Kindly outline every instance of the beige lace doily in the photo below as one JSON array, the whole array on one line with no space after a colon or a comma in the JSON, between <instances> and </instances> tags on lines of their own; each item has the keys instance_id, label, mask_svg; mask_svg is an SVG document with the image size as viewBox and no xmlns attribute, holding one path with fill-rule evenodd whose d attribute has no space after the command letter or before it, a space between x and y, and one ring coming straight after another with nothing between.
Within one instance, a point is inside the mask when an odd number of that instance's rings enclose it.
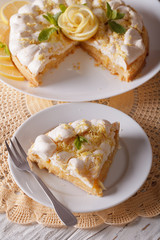
<instances>
[{"instance_id":1,"label":"beige lace doily","mask_svg":"<svg viewBox=\"0 0 160 240\"><path fill-rule=\"evenodd\" d=\"M121 95L107 99L96 101L97 102L111 106L120 110L127 114L137 121L146 132L151 142L153 153L153 162L151 171L145 183L134 196L117 206L103 211L83 214L75 213L78 223L76 227L81 228L92 228L104 223L115 225L129 223L138 216L151 217L158 215L160 212L160 147L160 137L159 133L160 129L160 72L152 79L137 89ZM60 102L49 101L29 96L12 89L0 82L0 165L0 212L6 212L8 218L12 221L17 223L26 224L36 222L53 227L60 227L64 226L59 219L54 210L46 207L34 201L24 194L15 183L10 173L7 161L7 152L5 147L4 140L11 138L16 129L29 117L36 112Z\"/></svg>"}]
</instances>

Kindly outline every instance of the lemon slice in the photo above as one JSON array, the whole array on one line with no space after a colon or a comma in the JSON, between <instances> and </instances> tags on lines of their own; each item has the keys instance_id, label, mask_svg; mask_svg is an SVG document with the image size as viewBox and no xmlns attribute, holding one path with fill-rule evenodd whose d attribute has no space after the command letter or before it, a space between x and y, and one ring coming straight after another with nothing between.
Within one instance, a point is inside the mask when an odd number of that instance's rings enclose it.
<instances>
[{"instance_id":1,"label":"lemon slice","mask_svg":"<svg viewBox=\"0 0 160 240\"><path fill-rule=\"evenodd\" d=\"M0 42L4 43L2 44L7 44L8 47L9 39L9 27L1 21L0 22L0 29L2 29L2 31L0 33ZM4 48L0 48L0 61L2 60L6 61L10 61L11 60L9 55L7 55Z\"/></svg>"},{"instance_id":2,"label":"lemon slice","mask_svg":"<svg viewBox=\"0 0 160 240\"><path fill-rule=\"evenodd\" d=\"M7 63L4 63L0 61L0 67L5 67L9 69L11 69L15 68L15 67L12 62L8 61L8 65Z\"/></svg>"},{"instance_id":3,"label":"lemon slice","mask_svg":"<svg viewBox=\"0 0 160 240\"><path fill-rule=\"evenodd\" d=\"M10 33L9 32L9 27L5 24L4 23L1 19L0 22L0 40L1 42L5 42L6 44L5 40L6 32Z\"/></svg>"},{"instance_id":4,"label":"lemon slice","mask_svg":"<svg viewBox=\"0 0 160 240\"><path fill-rule=\"evenodd\" d=\"M24 81L25 79L21 74L16 68L17 67L11 68L7 66L1 65L0 66L0 75L1 75L7 78L19 81Z\"/></svg>"},{"instance_id":5,"label":"lemon slice","mask_svg":"<svg viewBox=\"0 0 160 240\"><path fill-rule=\"evenodd\" d=\"M89 39L96 34L97 31L99 26L99 23L97 18L90 9L86 6L77 4L72 4L74 5L69 6L63 14L62 13L58 19L58 24L64 34L64 35L73 40L80 41L85 41Z\"/></svg>"},{"instance_id":6,"label":"lemon slice","mask_svg":"<svg viewBox=\"0 0 160 240\"><path fill-rule=\"evenodd\" d=\"M13 68L11 69L15 68L15 66L11 60L12 59L8 60L1 59L0 62L0 67L3 66L6 68L11 68L9 69Z\"/></svg>"},{"instance_id":7,"label":"lemon slice","mask_svg":"<svg viewBox=\"0 0 160 240\"><path fill-rule=\"evenodd\" d=\"M0 32L0 42L5 43L3 44L7 44L8 47L9 41L9 27L0 20L0 29L2 29ZM9 61L10 61L10 56L6 54L5 50L3 49L5 48L0 48L0 60Z\"/></svg>"},{"instance_id":8,"label":"lemon slice","mask_svg":"<svg viewBox=\"0 0 160 240\"><path fill-rule=\"evenodd\" d=\"M6 3L1 7L0 11L0 15L2 19L5 24L9 24L9 20L11 16L18 12L18 9L25 5L26 4L30 3L27 1L23 1L13 0L15 1L11 1Z\"/></svg>"},{"instance_id":9,"label":"lemon slice","mask_svg":"<svg viewBox=\"0 0 160 240\"><path fill-rule=\"evenodd\" d=\"M14 66L15 66L11 60L12 59L8 60L10 61L3 59L0 60L0 65Z\"/></svg>"},{"instance_id":10,"label":"lemon slice","mask_svg":"<svg viewBox=\"0 0 160 240\"><path fill-rule=\"evenodd\" d=\"M2 35L0 32L0 41L3 43L7 44L8 47L9 43L9 31L10 33L9 27ZM0 27L0 29L1 29L1 28Z\"/></svg>"},{"instance_id":11,"label":"lemon slice","mask_svg":"<svg viewBox=\"0 0 160 240\"><path fill-rule=\"evenodd\" d=\"M10 61L10 56L6 54L5 50L3 49L5 48L0 48L0 62L1 60Z\"/></svg>"},{"instance_id":12,"label":"lemon slice","mask_svg":"<svg viewBox=\"0 0 160 240\"><path fill-rule=\"evenodd\" d=\"M0 20L0 30L1 28L0 35L0 42L4 43L8 45L9 43L9 27Z\"/></svg>"}]
</instances>

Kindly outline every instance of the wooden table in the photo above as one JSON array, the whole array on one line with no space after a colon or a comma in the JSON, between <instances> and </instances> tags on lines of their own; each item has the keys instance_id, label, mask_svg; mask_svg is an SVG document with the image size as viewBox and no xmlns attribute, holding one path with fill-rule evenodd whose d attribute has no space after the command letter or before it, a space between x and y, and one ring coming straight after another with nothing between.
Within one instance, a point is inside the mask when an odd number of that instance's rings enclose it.
<instances>
[{"instance_id":1,"label":"wooden table","mask_svg":"<svg viewBox=\"0 0 160 240\"><path fill-rule=\"evenodd\" d=\"M0 214L0 240L44 240L86 240L90 239L97 240L104 240L102 239L111 240L134 240L132 239L141 240L160 240L160 216L152 218L138 218L132 222L126 225L122 226L110 226L104 224L96 228L90 229L77 229L72 227L66 228L49 228L42 225L37 224L27 225L22 225L16 224L11 222L7 219L5 214Z\"/></svg>"}]
</instances>

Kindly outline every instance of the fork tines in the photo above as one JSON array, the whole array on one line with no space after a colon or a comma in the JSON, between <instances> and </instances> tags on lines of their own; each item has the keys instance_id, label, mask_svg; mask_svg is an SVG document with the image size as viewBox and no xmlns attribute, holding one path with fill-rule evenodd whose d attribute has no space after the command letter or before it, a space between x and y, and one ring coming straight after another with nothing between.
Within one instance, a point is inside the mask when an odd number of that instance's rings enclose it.
<instances>
[{"instance_id":1,"label":"fork tines","mask_svg":"<svg viewBox=\"0 0 160 240\"><path fill-rule=\"evenodd\" d=\"M10 138L11 147L10 148L8 144L6 140L5 142L6 146L10 156L16 166L19 167L20 165L20 163L26 162L26 156L27 156L25 152L19 142L17 138L15 137L16 142L16 146L14 142L13 144L13 142ZM11 148L12 146L12 150Z\"/></svg>"}]
</instances>

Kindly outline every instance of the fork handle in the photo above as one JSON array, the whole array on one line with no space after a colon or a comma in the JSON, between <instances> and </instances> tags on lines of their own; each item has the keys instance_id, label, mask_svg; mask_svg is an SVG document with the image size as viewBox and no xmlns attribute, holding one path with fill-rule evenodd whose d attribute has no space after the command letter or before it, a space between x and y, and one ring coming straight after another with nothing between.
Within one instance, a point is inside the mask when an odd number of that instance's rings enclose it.
<instances>
[{"instance_id":1,"label":"fork handle","mask_svg":"<svg viewBox=\"0 0 160 240\"><path fill-rule=\"evenodd\" d=\"M37 174L32 171L30 171L30 172L38 182L42 188L45 192L52 203L56 212L57 213L59 217L66 226L72 226L76 224L77 224L77 220L75 216L72 214L70 210L69 210L63 205L59 202L49 189Z\"/></svg>"}]
</instances>

